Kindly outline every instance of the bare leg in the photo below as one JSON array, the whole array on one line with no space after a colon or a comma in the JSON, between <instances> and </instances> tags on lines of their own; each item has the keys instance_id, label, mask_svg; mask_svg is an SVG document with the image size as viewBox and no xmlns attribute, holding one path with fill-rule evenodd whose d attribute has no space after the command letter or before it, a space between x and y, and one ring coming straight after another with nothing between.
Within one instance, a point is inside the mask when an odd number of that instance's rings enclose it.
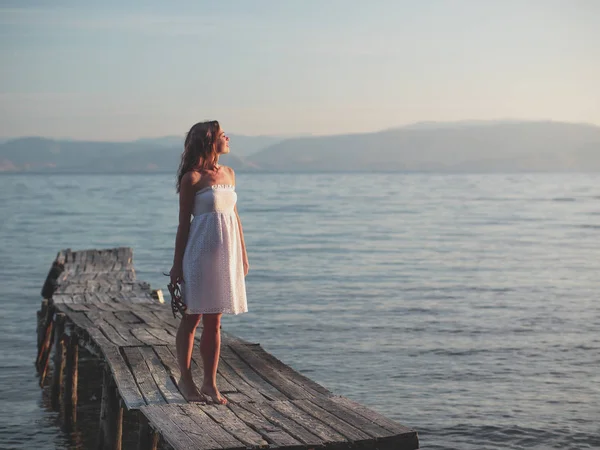
<instances>
[{"instance_id":1,"label":"bare leg","mask_svg":"<svg viewBox=\"0 0 600 450\"><path fill-rule=\"evenodd\" d=\"M176 336L176 350L178 362L181 374L181 378L178 382L179 389L183 396L189 401L205 401L194 382L192 377L191 368L191 363L195 333L197 327L201 319L201 314L184 314L181 320Z\"/></svg>"},{"instance_id":2,"label":"bare leg","mask_svg":"<svg viewBox=\"0 0 600 450\"><path fill-rule=\"evenodd\" d=\"M220 343L221 339L220 330L221 314L205 314L203 320L203 329L201 339L200 348L204 369L204 378L200 393L213 403L226 404L227 400L221 396L216 385L216 377L218 364L220 353Z\"/></svg>"}]
</instances>

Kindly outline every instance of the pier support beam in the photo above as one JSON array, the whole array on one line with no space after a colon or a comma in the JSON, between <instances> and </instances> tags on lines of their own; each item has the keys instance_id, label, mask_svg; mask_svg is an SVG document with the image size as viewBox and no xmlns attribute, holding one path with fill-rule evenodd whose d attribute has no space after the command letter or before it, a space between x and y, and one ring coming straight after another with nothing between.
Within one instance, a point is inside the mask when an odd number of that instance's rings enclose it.
<instances>
[{"instance_id":1,"label":"pier support beam","mask_svg":"<svg viewBox=\"0 0 600 450\"><path fill-rule=\"evenodd\" d=\"M54 308L50 302L47 302L45 306L41 306L43 311L45 308L45 314L41 317L41 321L39 331L40 336L39 339L39 349L36 361L36 367L40 376L39 384L41 388L44 386L45 378L46 377L51 350L54 337L54 325L53 320L54 312Z\"/></svg>"},{"instance_id":2,"label":"pier support beam","mask_svg":"<svg viewBox=\"0 0 600 450\"><path fill-rule=\"evenodd\" d=\"M78 339L73 330L67 340L66 351L66 360L64 384L62 406L63 404L63 415L66 426L71 426L75 424L77 420L77 406L78 398L77 394L78 382L78 366L79 352Z\"/></svg>"},{"instance_id":3,"label":"pier support beam","mask_svg":"<svg viewBox=\"0 0 600 450\"><path fill-rule=\"evenodd\" d=\"M64 337L65 315L61 313L56 315L54 326L54 345L55 349L54 358L54 369L52 374L51 393L51 405L54 410L59 410L60 406L59 401L61 397L61 390L63 385L63 381L65 369L66 355L66 349L64 343Z\"/></svg>"},{"instance_id":4,"label":"pier support beam","mask_svg":"<svg viewBox=\"0 0 600 450\"><path fill-rule=\"evenodd\" d=\"M117 389L109 369L105 367L104 371L102 395L98 447L99 450L121 450L123 427L123 408L119 398Z\"/></svg>"},{"instance_id":5,"label":"pier support beam","mask_svg":"<svg viewBox=\"0 0 600 450\"><path fill-rule=\"evenodd\" d=\"M138 446L137 450L157 450L160 436L150 426L146 417L141 414L139 414L140 421L138 439Z\"/></svg>"}]
</instances>

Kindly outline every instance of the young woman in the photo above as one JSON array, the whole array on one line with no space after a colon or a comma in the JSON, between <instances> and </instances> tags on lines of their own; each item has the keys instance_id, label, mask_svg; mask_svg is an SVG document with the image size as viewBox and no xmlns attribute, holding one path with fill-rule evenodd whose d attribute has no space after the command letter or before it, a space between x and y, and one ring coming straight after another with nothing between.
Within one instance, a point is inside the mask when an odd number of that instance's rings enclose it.
<instances>
[{"instance_id":1,"label":"young woman","mask_svg":"<svg viewBox=\"0 0 600 450\"><path fill-rule=\"evenodd\" d=\"M229 152L229 140L217 121L196 123L187 134L177 178L177 190L179 194L179 224L176 238L173 267L170 272L171 284L181 283L183 301L187 307L176 335L177 356L181 374L178 385L181 392L188 401L206 401L225 405L226 400L220 393L216 384L216 375L220 352L220 322L222 313L237 314L247 312L245 281L249 268L243 232L236 205L235 176L233 169L218 164L219 156ZM191 361L195 332L201 318L203 323L200 347L204 373L204 379L199 389L192 378Z\"/></svg>"}]
</instances>

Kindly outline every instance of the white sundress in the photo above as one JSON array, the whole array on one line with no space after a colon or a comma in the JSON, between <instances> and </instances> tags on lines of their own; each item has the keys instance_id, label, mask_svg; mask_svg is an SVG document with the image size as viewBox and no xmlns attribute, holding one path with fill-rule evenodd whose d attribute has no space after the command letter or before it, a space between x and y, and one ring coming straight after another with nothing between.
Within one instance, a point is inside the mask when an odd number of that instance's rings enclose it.
<instances>
[{"instance_id":1,"label":"white sundress","mask_svg":"<svg viewBox=\"0 0 600 450\"><path fill-rule=\"evenodd\" d=\"M247 312L247 304L240 231L234 209L237 199L234 185L213 185L199 190L195 195L191 225L183 260L183 271L182 298L187 307L186 314L218 313L237 314Z\"/></svg>"}]
</instances>

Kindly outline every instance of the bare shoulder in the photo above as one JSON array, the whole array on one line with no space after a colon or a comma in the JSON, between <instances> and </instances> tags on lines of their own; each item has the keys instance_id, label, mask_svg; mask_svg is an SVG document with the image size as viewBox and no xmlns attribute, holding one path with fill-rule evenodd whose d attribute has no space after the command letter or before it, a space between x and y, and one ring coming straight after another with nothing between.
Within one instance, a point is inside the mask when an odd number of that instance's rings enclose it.
<instances>
[{"instance_id":1,"label":"bare shoulder","mask_svg":"<svg viewBox=\"0 0 600 450\"><path fill-rule=\"evenodd\" d=\"M235 174L234 169L228 166L221 166L226 172L231 181L231 184L235 185Z\"/></svg>"},{"instance_id":2,"label":"bare shoulder","mask_svg":"<svg viewBox=\"0 0 600 450\"><path fill-rule=\"evenodd\" d=\"M186 172L183 176L181 180L181 186L182 188L193 189L193 187L199 183L201 178L201 174L197 171L193 170Z\"/></svg>"}]
</instances>

